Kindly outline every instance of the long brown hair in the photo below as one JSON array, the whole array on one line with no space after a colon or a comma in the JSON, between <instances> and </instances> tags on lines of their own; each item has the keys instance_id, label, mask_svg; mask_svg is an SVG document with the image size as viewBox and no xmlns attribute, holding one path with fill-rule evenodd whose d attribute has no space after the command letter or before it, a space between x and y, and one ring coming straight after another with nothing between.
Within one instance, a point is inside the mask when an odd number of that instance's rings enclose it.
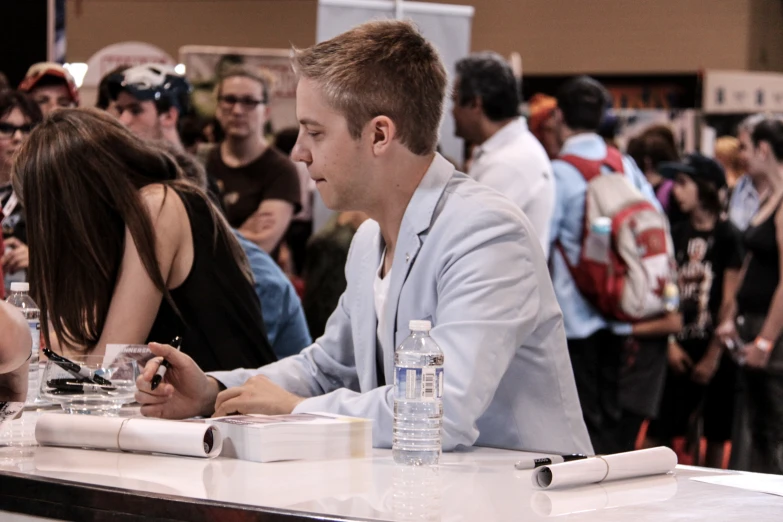
<instances>
[{"instance_id":1,"label":"long brown hair","mask_svg":"<svg viewBox=\"0 0 783 522\"><path fill-rule=\"evenodd\" d=\"M61 109L53 113L33 131L19 150L12 173L14 188L25 206L30 254L29 272L32 296L41 308L42 324L50 324L59 342L75 349L90 349L98 342L103 329L122 261L126 226L130 232L144 267L155 286L176 310L157 262L153 224L139 193L142 187L157 183L202 197L212 213L216 236L226 242L238 263L248 275L247 261L239 245L201 189L182 179L182 173L171 156L136 137L109 115L95 109ZM43 328L45 341L49 344L49 328Z\"/></svg>"}]
</instances>

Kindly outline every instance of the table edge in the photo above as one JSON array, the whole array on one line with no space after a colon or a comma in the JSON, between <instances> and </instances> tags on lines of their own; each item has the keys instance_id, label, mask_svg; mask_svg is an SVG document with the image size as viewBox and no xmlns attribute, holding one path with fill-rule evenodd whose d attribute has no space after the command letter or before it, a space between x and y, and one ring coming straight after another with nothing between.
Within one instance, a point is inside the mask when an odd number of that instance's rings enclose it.
<instances>
[{"instance_id":1,"label":"table edge","mask_svg":"<svg viewBox=\"0 0 783 522\"><path fill-rule=\"evenodd\" d=\"M237 522L253 521L258 522L310 522L314 521L333 522L361 522L365 520L359 518L221 501L161 493L146 492L113 486L100 485L4 470L0 470L0 510L35 516L69 520L85 520L85 514L117 514L121 520L208 521L228 519Z\"/></svg>"}]
</instances>

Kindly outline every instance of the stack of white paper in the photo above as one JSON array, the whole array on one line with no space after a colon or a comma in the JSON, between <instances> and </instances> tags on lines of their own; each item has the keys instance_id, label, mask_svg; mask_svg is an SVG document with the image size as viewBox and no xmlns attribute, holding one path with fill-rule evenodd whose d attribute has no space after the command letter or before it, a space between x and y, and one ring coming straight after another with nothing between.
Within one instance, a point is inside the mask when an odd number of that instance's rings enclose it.
<instances>
[{"instance_id":1,"label":"stack of white paper","mask_svg":"<svg viewBox=\"0 0 783 522\"><path fill-rule=\"evenodd\" d=\"M42 445L62 446L92 449L107 449L201 457L215 457L221 452L222 440L220 430L206 424L156 419L107 417L50 413L42 415L37 421L35 433L37 442Z\"/></svg>"},{"instance_id":2,"label":"stack of white paper","mask_svg":"<svg viewBox=\"0 0 783 522\"><path fill-rule=\"evenodd\" d=\"M222 456L258 462L266 462L286 460L304 460L358 458L370 456L372 447L372 420L355 418L323 413L307 413L275 416L257 415L232 416L209 419L206 421L219 428L224 438Z\"/></svg>"}]
</instances>

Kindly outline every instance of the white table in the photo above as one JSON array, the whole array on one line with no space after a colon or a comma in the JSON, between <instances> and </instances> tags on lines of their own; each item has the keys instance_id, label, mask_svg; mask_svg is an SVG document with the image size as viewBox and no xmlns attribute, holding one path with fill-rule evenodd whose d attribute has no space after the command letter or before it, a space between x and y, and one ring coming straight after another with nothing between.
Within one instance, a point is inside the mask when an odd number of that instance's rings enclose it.
<instances>
[{"instance_id":1,"label":"white table","mask_svg":"<svg viewBox=\"0 0 783 522\"><path fill-rule=\"evenodd\" d=\"M393 463L389 450L375 450L373 458L330 461L288 462L262 464L222 458L210 460L46 447L34 447L9 453L0 451L0 509L63 520L96 520L113 511L120 520L417 520L466 521L537 521L553 517L569 521L651 521L686 520L715 522L727 520L783 522L783 497L691 481L691 477L710 475L722 472L699 468L679 467L674 474L545 493L533 488L529 471L515 471L513 464L527 453L487 448L444 454L439 469L398 467Z\"/></svg>"}]
</instances>

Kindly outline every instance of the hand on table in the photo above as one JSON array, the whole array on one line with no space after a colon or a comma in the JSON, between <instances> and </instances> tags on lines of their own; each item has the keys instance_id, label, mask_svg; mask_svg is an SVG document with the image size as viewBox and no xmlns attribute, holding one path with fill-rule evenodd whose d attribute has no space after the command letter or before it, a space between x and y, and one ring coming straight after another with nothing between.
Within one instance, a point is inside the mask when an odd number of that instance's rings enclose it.
<instances>
[{"instance_id":1,"label":"hand on table","mask_svg":"<svg viewBox=\"0 0 783 522\"><path fill-rule=\"evenodd\" d=\"M136 400L142 405L141 412L143 416L179 419L196 416L207 416L212 413L219 388L217 381L207 376L189 356L167 345L150 343L149 348L157 357L149 361L137 381ZM170 365L161 383L155 390L151 390L151 381L162 361L162 357L166 359Z\"/></svg>"},{"instance_id":2,"label":"hand on table","mask_svg":"<svg viewBox=\"0 0 783 522\"><path fill-rule=\"evenodd\" d=\"M10 274L29 268L29 250L27 245L23 243L17 238L12 237L5 240L5 245L8 250L2 257L1 263L3 267L3 270Z\"/></svg>"},{"instance_id":3,"label":"hand on table","mask_svg":"<svg viewBox=\"0 0 783 522\"><path fill-rule=\"evenodd\" d=\"M305 399L286 391L264 376L257 375L249 379L242 386L230 388L221 392L216 398L214 418L238 413L243 414L255 413L271 415L284 414L290 414L297 405Z\"/></svg>"}]
</instances>

